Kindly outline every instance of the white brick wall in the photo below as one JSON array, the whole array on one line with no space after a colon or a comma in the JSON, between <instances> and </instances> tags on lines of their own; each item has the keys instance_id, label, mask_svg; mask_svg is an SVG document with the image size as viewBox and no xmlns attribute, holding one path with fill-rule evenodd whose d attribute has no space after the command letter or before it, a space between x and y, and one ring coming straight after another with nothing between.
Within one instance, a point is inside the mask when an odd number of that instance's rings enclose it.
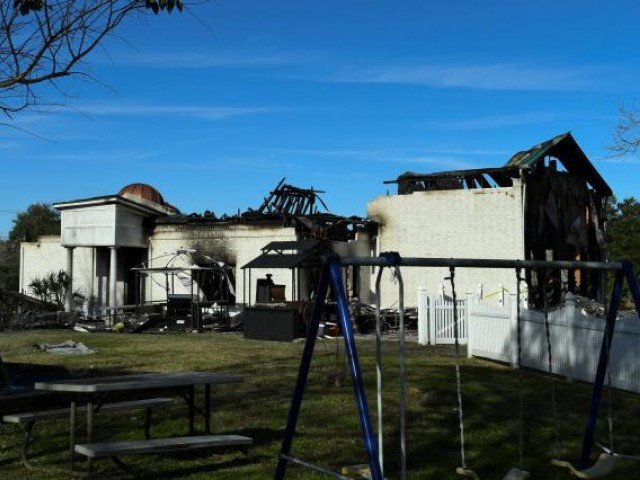
<instances>
[{"instance_id":1,"label":"white brick wall","mask_svg":"<svg viewBox=\"0 0 640 480\"><path fill-rule=\"evenodd\" d=\"M157 257L180 248L194 248L217 259L221 260L235 267L236 287L236 301L243 302L243 272L241 267L259 255L266 244L272 241L291 241L297 238L294 228L266 225L222 224L206 224L202 226L157 225L153 234L150 238L149 258ZM285 285L287 301L292 299L292 279L290 270L276 269L271 270L253 269L251 276L251 294L255 303L256 287L256 279L265 277L266 273L271 273L275 283ZM164 300L166 294L160 286L151 282L146 289L151 292L152 300ZM164 266L170 257L164 257L153 261L151 266L155 267Z\"/></svg>"},{"instance_id":2,"label":"white brick wall","mask_svg":"<svg viewBox=\"0 0 640 480\"><path fill-rule=\"evenodd\" d=\"M405 195L379 196L367 205L368 216L381 223L378 241L379 251L397 251L404 257L426 257L523 258L524 253L522 191L519 181L512 187L491 189L426 191ZM507 290L512 290L515 283L515 272L506 270L456 269L456 289L460 298L468 291L475 291L478 282L482 283L486 294L496 291L502 283ZM425 287L431 296L437 292L439 284L444 283L446 293L450 294L449 283L443 279L448 275L448 268L404 268L402 273L405 281L405 305L415 307L418 287ZM388 307L397 302L397 286L393 285L388 274L384 274L382 285L382 305Z\"/></svg>"}]
</instances>

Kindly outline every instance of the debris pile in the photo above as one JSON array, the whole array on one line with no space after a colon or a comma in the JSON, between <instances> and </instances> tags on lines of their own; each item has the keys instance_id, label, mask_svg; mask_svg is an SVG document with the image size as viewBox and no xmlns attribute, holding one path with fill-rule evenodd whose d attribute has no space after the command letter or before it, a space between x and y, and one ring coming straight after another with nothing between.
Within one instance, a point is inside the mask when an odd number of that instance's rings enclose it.
<instances>
[{"instance_id":1,"label":"debris pile","mask_svg":"<svg viewBox=\"0 0 640 480\"><path fill-rule=\"evenodd\" d=\"M68 340L64 342L56 344L50 344L46 343L36 344L35 347L41 351L51 353L58 355L87 355L94 354L98 351L88 347L82 343L71 340Z\"/></svg>"}]
</instances>

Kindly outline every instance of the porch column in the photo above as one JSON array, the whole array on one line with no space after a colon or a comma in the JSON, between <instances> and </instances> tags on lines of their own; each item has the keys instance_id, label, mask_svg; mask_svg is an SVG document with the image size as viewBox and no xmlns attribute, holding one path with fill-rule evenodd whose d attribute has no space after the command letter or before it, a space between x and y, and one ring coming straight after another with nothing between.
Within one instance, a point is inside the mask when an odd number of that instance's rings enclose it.
<instances>
[{"instance_id":1,"label":"porch column","mask_svg":"<svg viewBox=\"0 0 640 480\"><path fill-rule=\"evenodd\" d=\"M66 271L69 277L69 288L66 293L66 297L65 301L66 305L66 309L68 312L72 312L74 307L73 302L73 255L74 247L66 247L67 251L67 266Z\"/></svg>"},{"instance_id":2,"label":"porch column","mask_svg":"<svg viewBox=\"0 0 640 480\"><path fill-rule=\"evenodd\" d=\"M110 258L109 281L109 304L111 311L112 319L115 318L116 311L117 305L117 273L118 255L118 251L117 247L110 247Z\"/></svg>"}]
</instances>

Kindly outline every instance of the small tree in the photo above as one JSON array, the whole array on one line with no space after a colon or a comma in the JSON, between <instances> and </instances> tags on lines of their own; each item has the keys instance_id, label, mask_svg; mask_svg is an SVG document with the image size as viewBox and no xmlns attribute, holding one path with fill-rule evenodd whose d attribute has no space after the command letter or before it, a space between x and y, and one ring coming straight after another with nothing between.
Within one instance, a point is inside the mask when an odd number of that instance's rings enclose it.
<instances>
[{"instance_id":1,"label":"small tree","mask_svg":"<svg viewBox=\"0 0 640 480\"><path fill-rule=\"evenodd\" d=\"M54 234L60 234L60 214L49 205L42 203L32 204L25 212L19 213L13 221L13 226L6 241L0 242L0 289L13 290L17 291L19 287L19 271L20 243L24 241L31 242L36 241L41 235Z\"/></svg>"},{"instance_id":2,"label":"small tree","mask_svg":"<svg viewBox=\"0 0 640 480\"><path fill-rule=\"evenodd\" d=\"M71 279L67 272L61 270L57 272L52 272L41 278L34 278L29 285L32 294L44 302L55 304L59 310L64 309L64 304L71 287ZM77 290L73 292L74 306L81 305L84 300L84 296Z\"/></svg>"},{"instance_id":3,"label":"small tree","mask_svg":"<svg viewBox=\"0 0 640 480\"><path fill-rule=\"evenodd\" d=\"M54 234L60 233L60 216L59 212L51 207L51 205L43 203L34 203L28 207L26 211L18 213L13 221L13 226L8 237L9 242L33 242L38 240L41 235Z\"/></svg>"},{"instance_id":4,"label":"small tree","mask_svg":"<svg viewBox=\"0 0 640 480\"><path fill-rule=\"evenodd\" d=\"M46 302L49 294L48 290L48 286L46 283L46 279L42 278L36 278L31 281L29 285L32 294L39 299L44 302Z\"/></svg>"},{"instance_id":5,"label":"small tree","mask_svg":"<svg viewBox=\"0 0 640 480\"><path fill-rule=\"evenodd\" d=\"M616 260L626 259L631 261L635 266L640 267L640 202L635 198L631 197L615 203L610 211L610 217L607 227L607 242L609 258Z\"/></svg>"},{"instance_id":6,"label":"small tree","mask_svg":"<svg viewBox=\"0 0 640 480\"><path fill-rule=\"evenodd\" d=\"M631 261L635 268L636 275L640 282L640 202L635 198L631 197L619 202L613 200L609 208L608 216L609 216L606 235L608 256L609 260L627 260ZM628 290L625 284L625 297L628 297Z\"/></svg>"}]
</instances>

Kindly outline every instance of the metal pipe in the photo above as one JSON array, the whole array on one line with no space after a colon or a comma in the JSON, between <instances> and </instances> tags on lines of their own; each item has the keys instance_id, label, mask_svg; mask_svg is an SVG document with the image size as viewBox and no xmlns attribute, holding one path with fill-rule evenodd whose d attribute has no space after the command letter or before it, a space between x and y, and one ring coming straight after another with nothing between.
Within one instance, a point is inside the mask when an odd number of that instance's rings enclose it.
<instances>
[{"instance_id":1,"label":"metal pipe","mask_svg":"<svg viewBox=\"0 0 640 480\"><path fill-rule=\"evenodd\" d=\"M375 329L376 341L376 374L377 396L377 413L378 435L378 453L380 466L382 474L384 475L384 453L383 418L382 387L382 359L381 336L381 289L380 291L381 278L383 271L383 267L379 267L375 284L375 317L376 325Z\"/></svg>"},{"instance_id":2,"label":"metal pipe","mask_svg":"<svg viewBox=\"0 0 640 480\"><path fill-rule=\"evenodd\" d=\"M622 291L622 287L625 277L629 286L630 292L635 304L636 311L640 317L640 290L632 265L626 261L622 262L623 268L623 272L618 272L616 276L609 308L607 312L607 322L605 328L606 329L602 344L596 377L592 394L588 419L586 424L581 453L579 468L585 468L588 466L590 454L592 449L599 407L607 368L607 364L610 360L608 353L610 350L615 330L615 324Z\"/></svg>"},{"instance_id":3,"label":"metal pipe","mask_svg":"<svg viewBox=\"0 0 640 480\"><path fill-rule=\"evenodd\" d=\"M205 433L210 435L211 431L211 384L205 384L204 399L204 406L205 428Z\"/></svg>"},{"instance_id":4,"label":"metal pipe","mask_svg":"<svg viewBox=\"0 0 640 480\"><path fill-rule=\"evenodd\" d=\"M314 348L317 337L320 319L323 310L328 289L329 279L327 268L322 268L320 274L319 281L316 290L311 318L310 318L307 336L299 368L298 375L289 412L283 440L281 448L281 452L275 474L275 480L283 480L285 475L287 464L287 458L290 453L303 395L304 391L306 385Z\"/></svg>"},{"instance_id":5,"label":"metal pipe","mask_svg":"<svg viewBox=\"0 0 640 480\"><path fill-rule=\"evenodd\" d=\"M350 480L350 478L328 469L319 465L308 462L296 457L290 455L282 454L281 453L280 458L292 463L297 464L304 467L333 477L342 480Z\"/></svg>"},{"instance_id":6,"label":"metal pipe","mask_svg":"<svg viewBox=\"0 0 640 480\"><path fill-rule=\"evenodd\" d=\"M557 260L552 261L538 260L496 259L461 258L437 258L403 257L393 260L385 256L375 257L366 257L344 256L339 259L343 266L351 265L364 266L379 266L383 267L390 266L415 267L461 267L510 269L521 268L530 268L565 269L578 268L592 270L620 271L624 269L624 263L620 262ZM327 257L322 257L323 262L328 262Z\"/></svg>"},{"instance_id":7,"label":"metal pipe","mask_svg":"<svg viewBox=\"0 0 640 480\"><path fill-rule=\"evenodd\" d=\"M399 295L398 305L399 313L399 365L400 387L399 409L400 447L401 480L406 480L407 475L406 454L406 403L407 393L405 363L405 328L404 305L404 284L401 272L400 267L396 265L395 270L395 275L398 281Z\"/></svg>"},{"instance_id":8,"label":"metal pipe","mask_svg":"<svg viewBox=\"0 0 640 480\"><path fill-rule=\"evenodd\" d=\"M188 388L188 395L189 417L189 434L194 436L195 430L195 386L193 385Z\"/></svg>"},{"instance_id":9,"label":"metal pipe","mask_svg":"<svg viewBox=\"0 0 640 480\"><path fill-rule=\"evenodd\" d=\"M94 404L92 401L88 401L86 406L87 416L87 424L86 439L87 443L91 443L92 441L94 426ZM91 471L92 463L92 458L88 456L87 461L87 471Z\"/></svg>"},{"instance_id":10,"label":"metal pipe","mask_svg":"<svg viewBox=\"0 0 640 480\"><path fill-rule=\"evenodd\" d=\"M616 276L606 322L605 331L602 342L597 370L586 424L579 464L579 469L584 469L588 467L590 455L593 443L596 425L603 387L609 359L607 354L610 350L614 332L616 320L622 292L622 288L625 276L623 271L618 271Z\"/></svg>"},{"instance_id":11,"label":"metal pipe","mask_svg":"<svg viewBox=\"0 0 640 480\"><path fill-rule=\"evenodd\" d=\"M75 461L75 448L76 432L77 410L77 403L74 395L70 403L70 408L69 412L70 416L69 425L70 425L69 438L69 456L70 454L69 463L69 468L72 473L74 471Z\"/></svg>"},{"instance_id":12,"label":"metal pipe","mask_svg":"<svg viewBox=\"0 0 640 480\"><path fill-rule=\"evenodd\" d=\"M330 281L337 305L338 314L345 344L345 349L352 378L360 422L362 429L364 446L366 451L372 480L383 480L378 457L377 446L375 441L361 372L350 314L342 277L342 266L338 257L334 257L326 263Z\"/></svg>"}]
</instances>

